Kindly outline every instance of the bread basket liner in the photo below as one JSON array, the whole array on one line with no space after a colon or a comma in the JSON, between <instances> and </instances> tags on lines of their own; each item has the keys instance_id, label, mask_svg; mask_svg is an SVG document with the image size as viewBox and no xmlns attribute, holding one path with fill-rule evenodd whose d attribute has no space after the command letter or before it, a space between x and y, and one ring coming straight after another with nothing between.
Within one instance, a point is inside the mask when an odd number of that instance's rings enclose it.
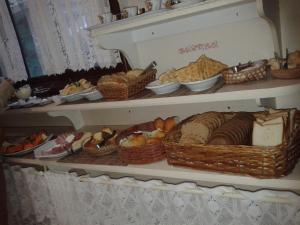
<instances>
[{"instance_id":1,"label":"bread basket liner","mask_svg":"<svg viewBox=\"0 0 300 225\"><path fill-rule=\"evenodd\" d=\"M242 70L238 72L233 72L233 68L229 68L222 71L223 77L226 84L235 84L240 83L257 80L261 80L266 78L267 77L267 73L268 67L265 60L261 60L253 63L253 66Z\"/></svg>"},{"instance_id":2,"label":"bread basket liner","mask_svg":"<svg viewBox=\"0 0 300 225\"><path fill-rule=\"evenodd\" d=\"M291 172L295 166L300 155L300 118L300 114L298 110L295 116L299 117L295 121L298 125L296 129L294 130L288 143L284 143L278 146L272 147L237 145L219 145L197 144L180 144L175 141L181 136L180 130L183 124L187 122L191 118L188 118L177 125L166 137L163 142L165 149L168 163L174 165L192 167L190 168L228 173L234 173L253 176L260 178L274 178L284 176Z\"/></svg>"},{"instance_id":3,"label":"bread basket liner","mask_svg":"<svg viewBox=\"0 0 300 225\"><path fill-rule=\"evenodd\" d=\"M104 83L99 83L98 81L97 88L106 100L107 99L111 99L120 100L127 99L132 96L144 90L148 83L149 83L155 80L157 69L153 69L148 72L139 76L134 82L129 82L128 85L123 83L118 84Z\"/></svg>"},{"instance_id":4,"label":"bread basket liner","mask_svg":"<svg viewBox=\"0 0 300 225\"><path fill-rule=\"evenodd\" d=\"M150 163L161 160L165 158L165 152L163 143L161 141L157 143L146 144L142 146L130 147L125 147L119 146L119 156L122 161L131 164L141 164ZM118 144L123 139L127 137L135 132L140 131L151 131L155 130L154 123L152 122L146 122L148 123L144 123L133 126L125 130L124 130L117 136L116 141Z\"/></svg>"}]
</instances>

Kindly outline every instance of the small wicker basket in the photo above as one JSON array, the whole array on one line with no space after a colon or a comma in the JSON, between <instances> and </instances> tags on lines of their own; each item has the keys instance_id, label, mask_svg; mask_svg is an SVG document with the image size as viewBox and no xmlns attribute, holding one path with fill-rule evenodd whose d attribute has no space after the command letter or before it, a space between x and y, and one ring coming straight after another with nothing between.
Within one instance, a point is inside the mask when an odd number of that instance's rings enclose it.
<instances>
[{"instance_id":1,"label":"small wicker basket","mask_svg":"<svg viewBox=\"0 0 300 225\"><path fill-rule=\"evenodd\" d=\"M272 70L271 71L272 76L276 78L283 79L293 79L300 78L300 67L296 67L298 68L288 69Z\"/></svg>"},{"instance_id":2,"label":"small wicker basket","mask_svg":"<svg viewBox=\"0 0 300 225\"><path fill-rule=\"evenodd\" d=\"M250 66L246 66L244 69L238 70L239 66L237 67L232 67L223 71L222 73L226 84L234 84L241 83L249 81L260 80L265 79L267 76L267 71L268 67L266 63L266 61L262 60L260 61L255 61L257 62L246 64Z\"/></svg>"},{"instance_id":3,"label":"small wicker basket","mask_svg":"<svg viewBox=\"0 0 300 225\"><path fill-rule=\"evenodd\" d=\"M153 69L148 72L139 76L135 81L128 84L120 83L121 84L103 83L98 82L97 87L97 88L106 100L107 99L111 99L120 100L127 99L132 96L144 90L148 83L149 83L155 80L157 70Z\"/></svg>"},{"instance_id":4,"label":"small wicker basket","mask_svg":"<svg viewBox=\"0 0 300 225\"><path fill-rule=\"evenodd\" d=\"M168 163L175 165L191 167L196 169L200 169L228 173L235 173L249 175L261 178L267 178L280 177L288 174L293 169L297 162L300 155L300 126L294 131L289 142L275 147L250 146L242 145L219 145L197 144L180 144L179 140L181 136L181 126L187 120L180 122L177 127L168 134L164 141L164 146L166 151ZM295 119L298 124L300 119ZM299 112L297 112L298 118L299 116Z\"/></svg>"},{"instance_id":5,"label":"small wicker basket","mask_svg":"<svg viewBox=\"0 0 300 225\"><path fill-rule=\"evenodd\" d=\"M150 163L164 159L165 159L165 152L163 144L161 140L160 142L148 144L142 146L134 147L124 147L120 146L119 153L120 159L124 162L130 164L143 164ZM129 128L123 131L118 135L116 139L117 143L119 143L122 139L127 137L135 132L140 131L151 131L155 130L154 124L153 122L150 122L146 123L140 124Z\"/></svg>"}]
</instances>

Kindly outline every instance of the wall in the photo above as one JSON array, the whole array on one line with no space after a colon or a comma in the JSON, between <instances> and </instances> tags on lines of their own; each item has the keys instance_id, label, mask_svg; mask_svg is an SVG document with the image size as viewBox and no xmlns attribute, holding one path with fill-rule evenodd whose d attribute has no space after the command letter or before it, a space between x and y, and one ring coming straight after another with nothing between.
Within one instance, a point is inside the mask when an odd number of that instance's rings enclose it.
<instances>
[{"instance_id":1,"label":"wall","mask_svg":"<svg viewBox=\"0 0 300 225\"><path fill-rule=\"evenodd\" d=\"M131 6L135 6L143 4L143 1L139 0L118 0L119 2L120 8L123 9L125 7Z\"/></svg>"},{"instance_id":2,"label":"wall","mask_svg":"<svg viewBox=\"0 0 300 225\"><path fill-rule=\"evenodd\" d=\"M281 0L279 1L280 7L280 13L281 27L282 37L281 35L283 53L285 53L285 49L287 48L291 51L300 50L300 1L298 0Z\"/></svg>"}]
</instances>

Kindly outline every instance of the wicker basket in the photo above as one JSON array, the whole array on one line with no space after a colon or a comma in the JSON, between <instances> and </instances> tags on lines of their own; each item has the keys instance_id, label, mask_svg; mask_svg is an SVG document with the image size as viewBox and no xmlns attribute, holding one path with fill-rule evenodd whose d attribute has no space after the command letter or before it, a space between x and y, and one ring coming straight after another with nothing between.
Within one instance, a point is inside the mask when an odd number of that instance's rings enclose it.
<instances>
[{"instance_id":1,"label":"wicker basket","mask_svg":"<svg viewBox=\"0 0 300 225\"><path fill-rule=\"evenodd\" d=\"M300 69L298 66L297 68L289 69L272 70L271 71L272 76L276 78L283 79L293 79L300 78Z\"/></svg>"},{"instance_id":2,"label":"wicker basket","mask_svg":"<svg viewBox=\"0 0 300 225\"><path fill-rule=\"evenodd\" d=\"M223 71L222 73L226 84L234 84L241 83L249 81L260 80L265 79L267 76L267 70L268 68L266 63L263 59L262 61L258 61L253 63L253 65L247 68L241 70L237 72L236 73L234 69L238 67L232 67Z\"/></svg>"},{"instance_id":3,"label":"wicker basket","mask_svg":"<svg viewBox=\"0 0 300 225\"><path fill-rule=\"evenodd\" d=\"M124 162L130 164L143 164L150 163L164 159L165 159L166 156L163 143L160 140L160 142L149 144L144 145L139 147L124 147L120 146L119 153L120 159ZM155 130L153 122L149 122L147 123L140 124L129 128L123 131L118 135L116 139L117 143L119 143L122 139L127 137L133 133L139 131L151 131Z\"/></svg>"},{"instance_id":4,"label":"wicker basket","mask_svg":"<svg viewBox=\"0 0 300 225\"><path fill-rule=\"evenodd\" d=\"M111 99L120 100L127 99L132 96L144 90L148 83L149 83L155 80L157 69L153 69L148 72L139 76L136 80L135 82L132 82L127 85L127 84L122 83L118 84L104 83L99 83L97 84L97 88L101 93L105 99Z\"/></svg>"},{"instance_id":5,"label":"wicker basket","mask_svg":"<svg viewBox=\"0 0 300 225\"><path fill-rule=\"evenodd\" d=\"M249 175L261 178L270 178L283 176L288 174L294 167L300 155L300 131L299 127L294 131L289 144L285 143L279 146L273 147L248 146L244 145L216 145L194 144L184 145L177 143L181 135L180 129L181 131L182 122L173 131L168 134L164 141L164 146L166 151L168 163L175 165L191 167L197 169L199 169L229 173L235 173ZM295 121L299 123L299 118Z\"/></svg>"}]
</instances>

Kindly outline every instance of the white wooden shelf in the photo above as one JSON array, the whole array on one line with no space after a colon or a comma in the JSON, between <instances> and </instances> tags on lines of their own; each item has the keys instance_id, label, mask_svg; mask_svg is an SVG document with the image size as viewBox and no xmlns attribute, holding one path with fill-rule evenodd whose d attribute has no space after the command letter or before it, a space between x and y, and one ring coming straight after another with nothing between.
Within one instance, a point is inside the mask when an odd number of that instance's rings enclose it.
<instances>
[{"instance_id":1,"label":"white wooden shelf","mask_svg":"<svg viewBox=\"0 0 300 225\"><path fill-rule=\"evenodd\" d=\"M298 163L293 171L290 175L276 179L261 179L248 176L226 174L204 171L180 167L176 167L169 165L166 161L162 161L150 164L140 165L116 166L69 163L63 163L50 160L27 159L21 158L6 158L5 161L10 163L14 163L27 165L36 165L46 167L50 169L64 171L68 171L72 169L80 169L90 173L100 172L102 173L109 174L113 173L122 176L129 176L148 179L160 179L169 182L176 183L185 181L189 181L197 183L203 186L207 186L211 187L221 185L229 185L248 190L270 189L277 190L288 190L300 193L300 163Z\"/></svg>"},{"instance_id":2,"label":"white wooden shelf","mask_svg":"<svg viewBox=\"0 0 300 225\"><path fill-rule=\"evenodd\" d=\"M131 108L138 107L157 106L180 105L195 103L202 103L223 101L246 100L252 99L273 98L298 94L300 95L300 79L285 80L275 79L263 81L249 82L244 84L232 85L225 85L214 93L208 94L198 94L182 96L150 98L119 101L101 102L89 103L91 102L84 103L56 105L52 104L46 106L29 108L17 109L2 111L0 114L12 114L35 113L51 112L69 110L74 110L83 111L87 110L110 109Z\"/></svg>"},{"instance_id":3,"label":"white wooden shelf","mask_svg":"<svg viewBox=\"0 0 300 225\"><path fill-rule=\"evenodd\" d=\"M87 28L87 30L91 31L93 36L125 31L136 29L138 28L165 22L172 20L191 16L195 14L198 14L223 8L235 5L251 2L255 2L255 0L208 0L186 7L182 8L174 9L143 14L138 16L117 21L107 24L101 24L97 25Z\"/></svg>"}]
</instances>

